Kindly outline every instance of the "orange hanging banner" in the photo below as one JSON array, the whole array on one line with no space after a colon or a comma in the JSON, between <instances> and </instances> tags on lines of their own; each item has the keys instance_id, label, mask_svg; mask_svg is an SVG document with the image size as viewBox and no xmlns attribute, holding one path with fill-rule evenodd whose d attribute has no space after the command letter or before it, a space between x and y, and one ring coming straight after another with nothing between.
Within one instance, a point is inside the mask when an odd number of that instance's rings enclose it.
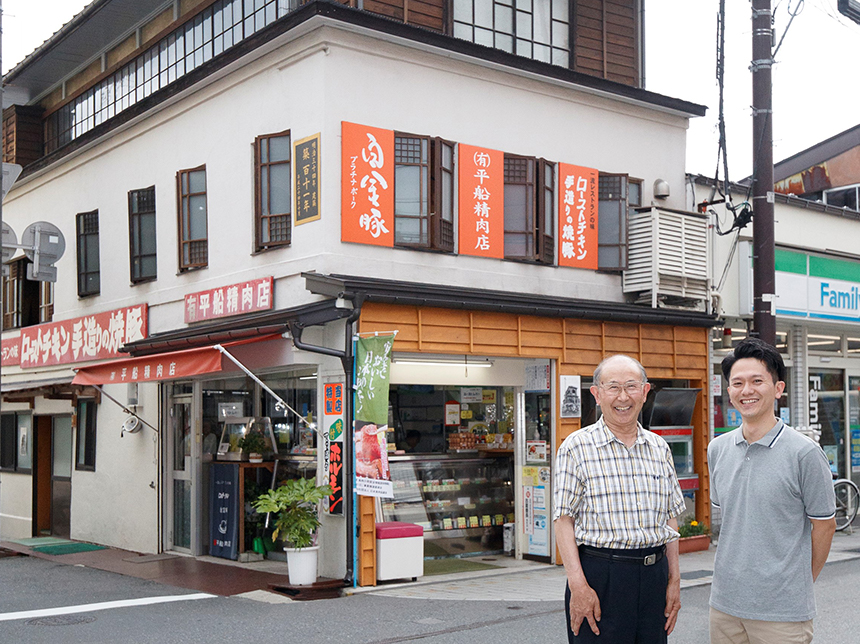
<instances>
[{"instance_id":1,"label":"orange hanging banner","mask_svg":"<svg viewBox=\"0 0 860 644\"><path fill-rule=\"evenodd\" d=\"M598 170L567 164L559 163L559 215L558 219L560 244L558 265L597 270L598 264Z\"/></svg>"},{"instance_id":2,"label":"orange hanging banner","mask_svg":"<svg viewBox=\"0 0 860 644\"><path fill-rule=\"evenodd\" d=\"M394 132L342 121L342 241L393 247L394 237Z\"/></svg>"},{"instance_id":3,"label":"orange hanging banner","mask_svg":"<svg viewBox=\"0 0 860 644\"><path fill-rule=\"evenodd\" d=\"M502 152L459 143L459 254L498 258L504 258L504 156Z\"/></svg>"}]
</instances>

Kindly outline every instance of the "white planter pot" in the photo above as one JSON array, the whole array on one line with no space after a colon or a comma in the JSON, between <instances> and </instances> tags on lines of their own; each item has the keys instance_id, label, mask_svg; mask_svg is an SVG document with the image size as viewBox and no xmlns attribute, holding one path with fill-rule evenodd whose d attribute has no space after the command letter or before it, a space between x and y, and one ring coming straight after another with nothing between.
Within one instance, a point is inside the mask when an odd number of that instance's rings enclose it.
<instances>
[{"instance_id":1,"label":"white planter pot","mask_svg":"<svg viewBox=\"0 0 860 644\"><path fill-rule=\"evenodd\" d=\"M314 583L317 578L317 563L319 546L312 546L304 548L284 548L287 556L288 570L288 574L291 585L309 585Z\"/></svg>"}]
</instances>

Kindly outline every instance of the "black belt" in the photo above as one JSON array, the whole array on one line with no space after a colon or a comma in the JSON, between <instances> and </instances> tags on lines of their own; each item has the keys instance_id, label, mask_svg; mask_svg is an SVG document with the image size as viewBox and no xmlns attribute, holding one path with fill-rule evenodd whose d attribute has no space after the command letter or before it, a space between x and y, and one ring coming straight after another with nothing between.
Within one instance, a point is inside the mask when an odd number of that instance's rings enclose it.
<instances>
[{"instance_id":1,"label":"black belt","mask_svg":"<svg viewBox=\"0 0 860 644\"><path fill-rule=\"evenodd\" d=\"M665 546L661 546L652 553L645 555L641 555L621 554L617 552L613 552L609 549L596 548L585 545L579 545L580 554L593 557L614 561L637 564L647 566L653 565L660 561L665 555L666 550Z\"/></svg>"}]
</instances>

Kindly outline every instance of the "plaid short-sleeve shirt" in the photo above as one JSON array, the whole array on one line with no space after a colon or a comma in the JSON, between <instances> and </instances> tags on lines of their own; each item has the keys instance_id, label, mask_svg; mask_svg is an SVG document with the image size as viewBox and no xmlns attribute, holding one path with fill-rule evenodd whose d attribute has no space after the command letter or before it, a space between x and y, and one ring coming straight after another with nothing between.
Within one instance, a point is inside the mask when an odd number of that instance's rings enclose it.
<instances>
[{"instance_id":1,"label":"plaid short-sleeve shirt","mask_svg":"<svg viewBox=\"0 0 860 644\"><path fill-rule=\"evenodd\" d=\"M608 429L601 418L598 422L571 434L560 446L556 458L553 519L565 514L574 518L576 543L595 547L625 549L658 547L678 538L679 533L668 526L667 521L681 514L685 505L668 444L659 436L639 426L636 442L629 448Z\"/></svg>"}]
</instances>

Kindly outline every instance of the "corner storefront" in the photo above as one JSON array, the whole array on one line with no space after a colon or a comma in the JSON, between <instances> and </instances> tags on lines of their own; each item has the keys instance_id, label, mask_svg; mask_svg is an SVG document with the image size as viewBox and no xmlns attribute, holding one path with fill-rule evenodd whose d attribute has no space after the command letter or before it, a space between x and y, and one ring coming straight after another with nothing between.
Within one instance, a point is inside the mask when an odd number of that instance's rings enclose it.
<instances>
[{"instance_id":1,"label":"corner storefront","mask_svg":"<svg viewBox=\"0 0 860 644\"><path fill-rule=\"evenodd\" d=\"M707 398L710 331L715 319L703 313L657 310L629 305L524 296L495 291L434 287L383 280L305 274L308 290L332 297L360 293L359 334L395 334L391 372L389 422L393 445L389 457L395 499L378 501L360 496L357 512L362 524L357 548L358 584L375 584L373 530L364 524L392 520L405 521L423 526L425 558L502 554L559 562L551 526L552 471L554 450L567 435L593 421L598 413L588 390L594 368L605 356L625 352L641 360L655 389L642 421L661 430L671 444L688 503L688 513L707 523L710 519L705 455L709 432Z\"/></svg>"}]
</instances>

